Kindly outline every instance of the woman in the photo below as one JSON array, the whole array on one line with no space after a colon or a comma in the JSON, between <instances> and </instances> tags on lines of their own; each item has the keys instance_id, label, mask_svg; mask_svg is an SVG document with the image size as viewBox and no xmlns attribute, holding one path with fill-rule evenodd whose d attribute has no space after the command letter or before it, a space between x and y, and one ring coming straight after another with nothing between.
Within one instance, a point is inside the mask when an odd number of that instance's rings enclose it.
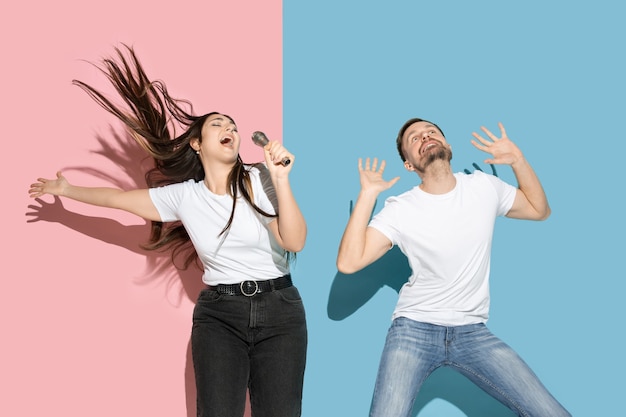
<instances>
[{"instance_id":1,"label":"woman","mask_svg":"<svg viewBox=\"0 0 626 417\"><path fill-rule=\"evenodd\" d=\"M300 416L302 388L306 354L307 334L304 309L297 289L293 286L289 271L289 259L304 247L307 232L305 221L292 193L289 180L294 158L279 142L270 142L264 146L265 164L246 165L239 156L240 138L234 119L216 112L194 117L191 103L171 98L163 82L149 80L132 48L128 47L128 58L116 47L117 59L105 59L102 70L127 105L127 109L119 108L97 90L79 81L73 83L84 89L95 101L122 121L133 136L154 159L155 165L146 175L148 188L127 191L111 188L80 187L70 184L59 171L56 179L39 178L29 189L32 198L47 194L61 196L94 205L121 209L153 221L148 249L171 249L173 259L193 246L186 259L185 268L199 258L204 270L203 281L207 286L200 294L193 313L192 352L196 379L198 416L243 416L248 388L254 417ZM174 120L186 130L179 136L174 136ZM292 160L290 164L280 163L286 158Z\"/></svg>"}]
</instances>

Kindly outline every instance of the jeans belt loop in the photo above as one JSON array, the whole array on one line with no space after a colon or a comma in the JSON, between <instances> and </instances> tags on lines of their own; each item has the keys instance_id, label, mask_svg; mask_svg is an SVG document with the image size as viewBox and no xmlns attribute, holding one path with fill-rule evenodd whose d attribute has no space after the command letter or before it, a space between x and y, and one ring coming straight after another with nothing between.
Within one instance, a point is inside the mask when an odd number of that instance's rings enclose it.
<instances>
[{"instance_id":1,"label":"jeans belt loop","mask_svg":"<svg viewBox=\"0 0 626 417\"><path fill-rule=\"evenodd\" d=\"M259 289L258 283L255 281L244 281L240 283L240 288L241 292L244 296L251 297L258 293ZM254 283L254 291L251 293L246 292L244 289L244 285L247 286L251 284L249 283Z\"/></svg>"}]
</instances>

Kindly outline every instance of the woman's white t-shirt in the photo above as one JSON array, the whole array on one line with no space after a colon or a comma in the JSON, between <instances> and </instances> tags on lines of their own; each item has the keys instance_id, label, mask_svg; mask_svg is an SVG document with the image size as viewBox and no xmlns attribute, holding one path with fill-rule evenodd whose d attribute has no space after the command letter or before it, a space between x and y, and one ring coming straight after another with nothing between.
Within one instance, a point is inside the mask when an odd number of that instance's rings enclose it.
<instances>
[{"instance_id":1,"label":"woman's white t-shirt","mask_svg":"<svg viewBox=\"0 0 626 417\"><path fill-rule=\"evenodd\" d=\"M247 280L263 280L276 278L289 273L288 259L284 250L279 246L268 227L269 222L276 221L276 217L266 217L257 212L239 195L233 221L229 229L220 236L231 215L233 200L230 195L216 195L209 190L203 181L188 181L148 190L163 222L181 221L187 231L204 267L203 282L210 285L238 283ZM276 214L276 209L268 194L273 195L270 178L261 178L261 171L256 167L247 166L250 176L255 204L268 214Z\"/></svg>"}]
</instances>

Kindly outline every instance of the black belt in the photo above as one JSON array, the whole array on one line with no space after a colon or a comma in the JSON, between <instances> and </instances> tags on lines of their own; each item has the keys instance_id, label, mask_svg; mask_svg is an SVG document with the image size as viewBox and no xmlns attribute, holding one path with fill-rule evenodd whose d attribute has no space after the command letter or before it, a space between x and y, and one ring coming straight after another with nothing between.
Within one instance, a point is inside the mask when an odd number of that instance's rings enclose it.
<instances>
[{"instance_id":1,"label":"black belt","mask_svg":"<svg viewBox=\"0 0 626 417\"><path fill-rule=\"evenodd\" d=\"M235 284L219 284L216 286L208 286L208 289L212 291L216 291L221 294L228 295L242 295L250 297L258 293L263 293L290 287L293 285L290 274L274 279L257 281L251 280L245 281Z\"/></svg>"}]
</instances>

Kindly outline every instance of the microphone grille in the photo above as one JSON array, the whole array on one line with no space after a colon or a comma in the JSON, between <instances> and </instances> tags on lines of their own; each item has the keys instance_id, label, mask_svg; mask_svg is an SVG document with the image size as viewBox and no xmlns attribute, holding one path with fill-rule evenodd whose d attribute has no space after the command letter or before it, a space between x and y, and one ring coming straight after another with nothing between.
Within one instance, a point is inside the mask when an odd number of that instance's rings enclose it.
<instances>
[{"instance_id":1,"label":"microphone grille","mask_svg":"<svg viewBox=\"0 0 626 417\"><path fill-rule=\"evenodd\" d=\"M265 134L263 132L259 131L255 131L252 135L252 140L255 144L259 146L264 147L269 141Z\"/></svg>"}]
</instances>

